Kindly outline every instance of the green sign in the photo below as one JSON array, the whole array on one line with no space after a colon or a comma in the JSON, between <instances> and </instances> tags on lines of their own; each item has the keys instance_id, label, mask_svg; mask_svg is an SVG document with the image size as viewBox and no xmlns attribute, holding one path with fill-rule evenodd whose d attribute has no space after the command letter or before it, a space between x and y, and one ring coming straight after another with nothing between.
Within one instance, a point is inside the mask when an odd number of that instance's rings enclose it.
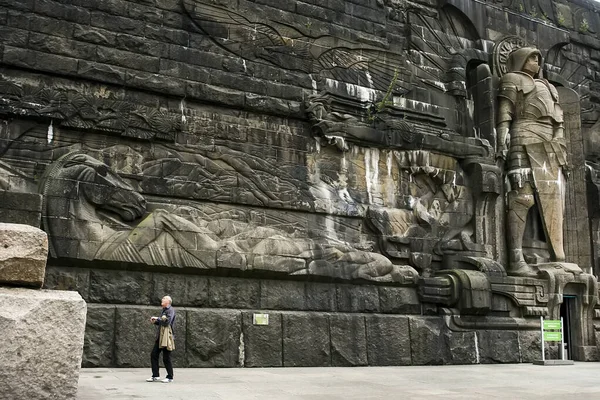
<instances>
[{"instance_id":1,"label":"green sign","mask_svg":"<svg viewBox=\"0 0 600 400\"><path fill-rule=\"evenodd\" d=\"M561 330L561 321L559 320L544 320L543 325L544 330Z\"/></svg>"},{"instance_id":2,"label":"green sign","mask_svg":"<svg viewBox=\"0 0 600 400\"><path fill-rule=\"evenodd\" d=\"M560 332L544 332L544 341L561 341L562 337L562 333Z\"/></svg>"},{"instance_id":3,"label":"green sign","mask_svg":"<svg viewBox=\"0 0 600 400\"><path fill-rule=\"evenodd\" d=\"M269 325L269 314L259 313L254 313L253 316L253 324L256 325Z\"/></svg>"}]
</instances>

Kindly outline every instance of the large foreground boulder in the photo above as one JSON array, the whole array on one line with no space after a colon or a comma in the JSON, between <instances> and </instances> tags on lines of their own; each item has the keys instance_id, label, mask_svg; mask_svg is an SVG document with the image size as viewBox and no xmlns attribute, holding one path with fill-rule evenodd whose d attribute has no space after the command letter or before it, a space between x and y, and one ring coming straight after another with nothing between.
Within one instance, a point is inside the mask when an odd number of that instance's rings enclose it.
<instances>
[{"instance_id":1,"label":"large foreground boulder","mask_svg":"<svg viewBox=\"0 0 600 400\"><path fill-rule=\"evenodd\" d=\"M29 286L39 288L43 286L48 250L48 240L45 232L35 227L21 224L16 224L0 223L0 284L7 284L21 286Z\"/></svg>"},{"instance_id":2,"label":"large foreground boulder","mask_svg":"<svg viewBox=\"0 0 600 400\"><path fill-rule=\"evenodd\" d=\"M0 316L1 336L0 399L74 399L76 395L83 348L86 314L86 304L77 292L38 290L0 287Z\"/></svg>"}]
</instances>

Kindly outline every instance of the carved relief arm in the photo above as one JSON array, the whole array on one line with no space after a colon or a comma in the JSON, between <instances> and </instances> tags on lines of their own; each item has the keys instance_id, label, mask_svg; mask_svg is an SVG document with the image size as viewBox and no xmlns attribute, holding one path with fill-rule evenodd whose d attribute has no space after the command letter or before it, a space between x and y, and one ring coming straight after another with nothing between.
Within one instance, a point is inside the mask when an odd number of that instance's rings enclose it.
<instances>
[{"instance_id":1,"label":"carved relief arm","mask_svg":"<svg viewBox=\"0 0 600 400\"><path fill-rule=\"evenodd\" d=\"M554 128L553 139L562 143L564 143L565 138L564 137L564 127L562 122L555 124Z\"/></svg>"},{"instance_id":2,"label":"carved relief arm","mask_svg":"<svg viewBox=\"0 0 600 400\"><path fill-rule=\"evenodd\" d=\"M496 158L506 159L510 145L510 134L509 134L511 122L512 122L514 105L508 98L502 97L498 97L498 123L496 127L497 145Z\"/></svg>"}]
</instances>

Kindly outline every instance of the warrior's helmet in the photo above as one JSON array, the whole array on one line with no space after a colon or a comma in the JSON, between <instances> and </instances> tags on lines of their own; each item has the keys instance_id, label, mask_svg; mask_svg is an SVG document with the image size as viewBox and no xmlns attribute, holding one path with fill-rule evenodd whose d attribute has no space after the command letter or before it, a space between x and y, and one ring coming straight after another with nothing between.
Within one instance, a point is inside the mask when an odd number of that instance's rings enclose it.
<instances>
[{"instance_id":1,"label":"warrior's helmet","mask_svg":"<svg viewBox=\"0 0 600 400\"><path fill-rule=\"evenodd\" d=\"M533 54L538 54L538 61L540 68L538 72L533 78L542 78L542 65L543 61L541 53L538 49L530 47L523 47L518 49L511 52L508 59L506 66L507 66L507 72L513 72L522 71L525 64L528 58Z\"/></svg>"}]
</instances>

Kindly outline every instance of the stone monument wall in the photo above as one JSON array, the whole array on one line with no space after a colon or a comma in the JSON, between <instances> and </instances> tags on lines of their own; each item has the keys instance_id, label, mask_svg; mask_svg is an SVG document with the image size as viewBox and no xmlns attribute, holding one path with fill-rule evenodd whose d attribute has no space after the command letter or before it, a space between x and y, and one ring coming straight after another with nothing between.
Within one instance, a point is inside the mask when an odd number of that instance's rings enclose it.
<instances>
[{"instance_id":1,"label":"stone monument wall","mask_svg":"<svg viewBox=\"0 0 600 400\"><path fill-rule=\"evenodd\" d=\"M88 303L84 366L147 367L154 331L147 321L163 294L171 295L178 312L175 366L298 366L529 362L539 355L538 316L558 317L563 294L577 295L580 324L572 328L577 359L599 358L595 336L598 258L600 245L594 167L599 97L597 83L600 70L599 7L584 1L355 0L351 1L192 0L96 1L0 1L0 221L28 223L48 232L50 253L45 283L46 288L77 290ZM497 160L496 126L498 85L511 51L524 46L538 47L543 57L543 76L560 89L571 175L566 184L565 253L576 268L524 277L507 274L504 174ZM556 261L534 213L522 246L526 261L536 265ZM253 313L269 313L269 325L254 325Z\"/></svg>"}]
</instances>

